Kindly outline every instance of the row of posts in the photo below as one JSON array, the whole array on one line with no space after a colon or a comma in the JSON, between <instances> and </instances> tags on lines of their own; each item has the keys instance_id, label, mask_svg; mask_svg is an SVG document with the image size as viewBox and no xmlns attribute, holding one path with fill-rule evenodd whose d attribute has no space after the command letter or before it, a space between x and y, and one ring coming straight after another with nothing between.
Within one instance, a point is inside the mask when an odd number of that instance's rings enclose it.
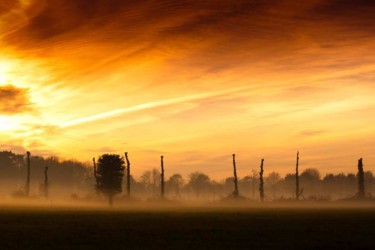
<instances>
[{"instance_id":1,"label":"row of posts","mask_svg":"<svg viewBox=\"0 0 375 250\"><path fill-rule=\"evenodd\" d=\"M358 160L358 190L357 197L361 199L365 198L364 172L363 165L363 160L362 158ZM261 161L259 176L259 191L260 199L263 203L265 197L264 190L264 158ZM125 152L126 168L126 186L127 196L130 197L131 191L131 185L130 162L128 156L128 152ZM300 188L299 181L299 152L297 152L296 163L296 172L295 176L296 180L296 185L295 198L298 202L304 190ZM27 173L25 191L25 195L28 197L30 194L31 161L30 163L31 154L27 150ZM232 155L233 161L234 188L233 197L238 199L239 195L238 182L236 164L235 154ZM165 190L164 160L164 156L161 156L161 198L164 198ZM44 195L47 199L49 194L48 166L46 166L44 172ZM96 172L97 170L96 165L95 158L93 158L94 170L94 176L96 179Z\"/></svg>"},{"instance_id":2,"label":"row of posts","mask_svg":"<svg viewBox=\"0 0 375 250\"><path fill-rule=\"evenodd\" d=\"M362 158L358 160L358 189L357 198L361 199L365 198L364 172L363 167L363 162ZM299 161L300 159L299 154L299 150L296 157L295 180L296 187L295 194L295 198L298 202L304 190L300 188L299 177ZM264 187L264 159L261 159L260 169L259 176L259 191L260 201L263 202L265 198ZM237 170L236 165L236 156L234 153L232 156L233 167L234 185L233 198L238 198L240 197L239 193L238 184ZM126 170L126 178L127 196L130 197L130 163L128 157L128 152L125 152L125 158L127 163ZM163 200L164 197L165 184L164 169L164 158L165 157L161 156L161 193L160 195ZM93 158L94 164L94 174L96 177L96 167L95 158Z\"/></svg>"}]
</instances>

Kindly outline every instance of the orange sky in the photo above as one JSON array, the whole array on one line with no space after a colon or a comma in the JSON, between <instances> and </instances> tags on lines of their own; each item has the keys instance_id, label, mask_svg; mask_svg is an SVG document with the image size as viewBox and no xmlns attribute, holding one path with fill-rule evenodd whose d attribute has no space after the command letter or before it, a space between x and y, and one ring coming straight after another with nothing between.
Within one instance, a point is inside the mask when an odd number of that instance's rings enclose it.
<instances>
[{"instance_id":1,"label":"orange sky","mask_svg":"<svg viewBox=\"0 0 375 250\"><path fill-rule=\"evenodd\" d=\"M258 167L262 157L266 158L265 171L293 172L296 149L301 150L301 168L316 167L323 173L355 171L357 158L364 157L367 169L374 171L375 124L375 4L370 0L309 0L305 1L281 0L192 1L148 0L127 1L117 0L1 0L0 5L0 122L1 148L18 152L30 151L45 156L54 155L86 161L102 153L119 153L129 151L135 175L159 165L159 155L164 154L168 174L201 171L219 179L232 174L231 153L238 154L238 176L245 176Z\"/></svg>"}]
</instances>

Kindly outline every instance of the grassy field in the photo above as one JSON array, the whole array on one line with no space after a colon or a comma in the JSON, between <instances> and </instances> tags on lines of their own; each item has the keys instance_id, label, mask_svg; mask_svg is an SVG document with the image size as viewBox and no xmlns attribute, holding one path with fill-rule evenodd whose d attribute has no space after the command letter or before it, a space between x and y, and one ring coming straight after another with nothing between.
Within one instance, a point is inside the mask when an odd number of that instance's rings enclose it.
<instances>
[{"instance_id":1,"label":"grassy field","mask_svg":"<svg viewBox=\"0 0 375 250\"><path fill-rule=\"evenodd\" d=\"M0 212L0 245L1 249L15 248L20 249L40 248L49 249L65 249L69 248L90 249L98 248L107 249L187 249L264 249L268 248L287 249L315 249L319 248L364 249L375 249L375 209L370 207L364 208L353 207L341 208L308 208L268 207L264 208L238 207L188 208L171 208L115 209L111 210L101 209L48 208L8 207L1 207Z\"/></svg>"}]
</instances>

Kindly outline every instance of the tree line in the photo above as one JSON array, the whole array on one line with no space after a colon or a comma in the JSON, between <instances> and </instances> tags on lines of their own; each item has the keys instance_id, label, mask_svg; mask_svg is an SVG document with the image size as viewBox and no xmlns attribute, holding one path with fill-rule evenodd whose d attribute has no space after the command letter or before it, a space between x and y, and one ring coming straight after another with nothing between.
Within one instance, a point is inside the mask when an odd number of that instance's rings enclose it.
<instances>
[{"instance_id":1,"label":"tree line","mask_svg":"<svg viewBox=\"0 0 375 250\"><path fill-rule=\"evenodd\" d=\"M213 180L206 174L202 172L194 172L185 177L178 173L170 173L163 157L160 158L160 167L143 172L137 179L131 174L130 161L127 152L124 156L116 155L102 155L97 162L93 159L93 166L88 164L70 160L62 161L55 157L44 158L27 154L18 154L8 151L1 151L0 156L0 186L4 191L17 190L16 195L23 196L30 196L30 181L34 194L44 197L55 196L58 188L65 191L61 193L65 195L76 193L80 193L81 197L90 198L98 197L103 195L113 201L114 196L120 194L118 198L131 199L157 199L161 198L181 200L191 200L212 201L230 198L245 198L251 200L269 201L302 199L309 200L333 200L354 197L366 198L370 197L374 187L375 179L371 171L364 171L362 159L358 160L357 173L329 173L324 176L320 174L319 170L314 168L299 169L299 153L297 157L295 172L282 176L276 172L267 172L267 167L264 158L260 162L259 169L249 170L249 174L241 178L237 177L235 155L233 155L233 166L228 166L228 169L233 168L233 175L221 181ZM114 170L112 166L118 166Z\"/></svg>"}]
</instances>

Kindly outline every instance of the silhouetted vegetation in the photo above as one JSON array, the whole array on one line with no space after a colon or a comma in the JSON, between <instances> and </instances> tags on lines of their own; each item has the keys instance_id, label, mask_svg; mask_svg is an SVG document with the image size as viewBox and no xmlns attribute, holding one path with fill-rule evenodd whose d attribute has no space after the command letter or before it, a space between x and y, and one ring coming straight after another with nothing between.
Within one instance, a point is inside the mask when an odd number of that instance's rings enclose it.
<instances>
[{"instance_id":1,"label":"silhouetted vegetation","mask_svg":"<svg viewBox=\"0 0 375 250\"><path fill-rule=\"evenodd\" d=\"M300 185L304 185L304 196L298 196L299 199L308 200L337 200L349 198L355 196L355 198L362 197L368 198L373 191L375 180L372 172L363 170L363 162L358 162L358 174L350 173L329 173L322 177L317 169L307 168L299 174L299 156L297 154L296 173L283 175L283 177L275 171L265 176L264 171L252 170L247 176L238 176L236 163L233 155L233 176L220 180L212 180L207 174L200 172L192 172L185 180L181 174L177 173L167 176L157 169L147 170L137 178L130 175L126 177L126 182L131 184L132 197L142 200L152 199L156 200L163 196L167 196L172 199L206 201L219 201L229 196L233 198L236 191L241 190L241 197L249 198L249 200L265 200L266 194L271 194L267 197L267 201L279 201L297 199L296 190L300 190L297 194L301 195ZM55 157L46 158L30 155L30 177L30 197L38 197L39 189L39 197L60 198L72 196L76 199L102 199L97 194L103 193L96 183L99 173L98 162L93 159L94 169L85 164L75 161L66 160L62 161ZM0 155L0 192L6 195L13 193L14 197L26 197L25 177L28 173L27 154L19 155L4 150ZM259 198L253 195L259 188ZM162 169L165 163L161 161ZM298 186L296 179L298 171ZM128 191L123 195L128 196ZM53 184L49 184L51 179Z\"/></svg>"},{"instance_id":2,"label":"silhouetted vegetation","mask_svg":"<svg viewBox=\"0 0 375 250\"><path fill-rule=\"evenodd\" d=\"M124 174L124 162L123 158L118 155L112 154L103 154L98 160L96 175L96 186L99 191L108 197L109 205L112 205L114 196L122 192L122 181Z\"/></svg>"}]
</instances>

